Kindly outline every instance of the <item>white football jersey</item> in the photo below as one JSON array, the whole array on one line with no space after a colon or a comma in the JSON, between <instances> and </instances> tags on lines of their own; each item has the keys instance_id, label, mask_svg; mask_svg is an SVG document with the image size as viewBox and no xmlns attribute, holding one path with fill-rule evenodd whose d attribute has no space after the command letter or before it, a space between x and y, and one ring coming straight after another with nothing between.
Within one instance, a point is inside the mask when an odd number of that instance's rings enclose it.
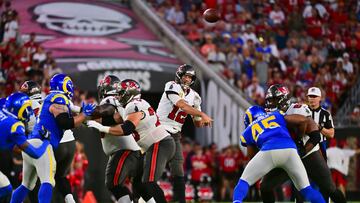
<instances>
[{"instance_id":1,"label":"white football jersey","mask_svg":"<svg viewBox=\"0 0 360 203\"><path fill-rule=\"evenodd\" d=\"M32 107L34 114L31 115L28 123L27 124L27 130L30 132L32 132L34 127L35 126L37 117L40 111L41 105L38 101L39 100L31 100L32 106Z\"/></svg>"},{"instance_id":2,"label":"white football jersey","mask_svg":"<svg viewBox=\"0 0 360 203\"><path fill-rule=\"evenodd\" d=\"M109 156L110 155L117 151L122 150L130 150L135 151L140 150L140 148L132 135L122 136L115 136L107 134L105 134L105 135L101 140L104 153ZM112 96L111 96L104 98L100 103L100 105L107 104L107 103L112 105L116 107L116 109L122 117L124 119L123 115L124 113L124 108L122 108L120 104L116 98Z\"/></svg>"},{"instance_id":3,"label":"white football jersey","mask_svg":"<svg viewBox=\"0 0 360 203\"><path fill-rule=\"evenodd\" d=\"M292 103L288 109L287 108L286 114L288 115L297 114L302 115L306 117L310 117L311 119L311 112L309 108L306 104L294 103L293 104ZM303 157L301 158L304 158L310 154L318 150L319 150L319 144L316 145L316 146ZM303 139L303 143L306 144L310 137L305 134L302 139Z\"/></svg>"},{"instance_id":4,"label":"white football jersey","mask_svg":"<svg viewBox=\"0 0 360 203\"><path fill-rule=\"evenodd\" d=\"M180 98L184 99L189 105L201 111L201 98L198 93L190 88L188 92L184 92L180 84L175 83L174 80L166 83L164 92L161 98L157 111L156 111L159 117L161 123L167 131L171 133L175 133L180 132L183 125L187 116L187 113L183 111L172 102L168 97L168 93L178 94Z\"/></svg>"},{"instance_id":5,"label":"white football jersey","mask_svg":"<svg viewBox=\"0 0 360 203\"><path fill-rule=\"evenodd\" d=\"M147 101L139 98L135 98L130 102L126 105L124 117L126 118L128 115L137 112L143 112L144 116L136 127L135 132L133 133L138 144L142 149L142 151L147 151L148 148L153 144L160 141L170 135L161 124L159 120L158 116L154 110Z\"/></svg>"}]
</instances>

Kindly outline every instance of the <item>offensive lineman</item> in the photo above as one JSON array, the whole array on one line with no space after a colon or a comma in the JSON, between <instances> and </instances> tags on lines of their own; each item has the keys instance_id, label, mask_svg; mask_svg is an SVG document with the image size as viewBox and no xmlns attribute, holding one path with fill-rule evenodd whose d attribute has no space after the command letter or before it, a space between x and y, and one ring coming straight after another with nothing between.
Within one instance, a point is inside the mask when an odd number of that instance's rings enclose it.
<instances>
[{"instance_id":1,"label":"offensive lineman","mask_svg":"<svg viewBox=\"0 0 360 203\"><path fill-rule=\"evenodd\" d=\"M180 140L182 127L188 114L192 116L196 127L209 126L211 125L212 119L207 115L201 111L201 98L198 93L191 88L191 86L196 80L195 70L191 65L183 64L177 69L176 74L175 81L166 82L164 92L161 98L157 111L158 116L161 123L174 139L176 148L174 158L169 164L172 176L173 176L174 198L181 203L185 203L185 186L183 165L184 159Z\"/></svg>"},{"instance_id":2,"label":"offensive lineman","mask_svg":"<svg viewBox=\"0 0 360 203\"><path fill-rule=\"evenodd\" d=\"M107 188L115 197L118 203L125 203L132 202L133 198L128 188L124 184L127 177L133 177L133 188L136 188L141 194L142 190L141 180L143 161L140 149L132 135L120 136L112 136L109 134L104 134L101 138L102 145L104 153L109 157L106 169L105 180L105 184ZM122 121L121 115L124 113L124 109L116 98L118 94L117 90L117 86L120 81L120 79L113 75L106 75L98 87L98 92L100 101L99 112L101 116L101 123L106 126L113 126L121 123Z\"/></svg>"},{"instance_id":3,"label":"offensive lineman","mask_svg":"<svg viewBox=\"0 0 360 203\"><path fill-rule=\"evenodd\" d=\"M336 203L345 203L346 200L343 194L337 189L332 179L331 174L326 162L319 151L319 147L320 135L309 134L302 137L296 136L294 139L297 145L300 156L310 179L320 188L321 193L325 196L329 196ZM266 94L266 106L270 111L279 110L283 111L287 115L299 114L300 115L311 118L311 114L309 109L306 105L297 103L293 104L290 104L289 91L284 85L277 84L269 87ZM260 189L261 189L262 198L264 203L271 203L275 202L275 198L272 189L290 179L282 169L274 169L264 176L262 180Z\"/></svg>"},{"instance_id":4,"label":"offensive lineman","mask_svg":"<svg viewBox=\"0 0 360 203\"><path fill-rule=\"evenodd\" d=\"M83 112L77 116L72 117L70 110L70 104L69 100L73 97L73 84L70 78L63 74L55 74L50 81L50 94L45 98L40 110L39 117L35 125L33 132L30 137L35 139L30 140L36 144L42 143L37 138L42 138L39 132L48 131L48 138L51 144L47 152L48 160L44 163L40 163L23 154L24 161L23 164L23 179L22 183L14 192L11 201L13 203L19 203L23 201L27 195L35 186L37 179L36 173L39 175L42 182L39 193L43 194L41 201L39 200L40 203L47 203L51 201L52 194L52 190L55 185L56 159L55 161L53 150L58 148L60 141L63 136L64 130L71 129L79 125L86 120L86 117L91 115L95 109L95 104L83 104L82 108Z\"/></svg>"},{"instance_id":5,"label":"offensive lineman","mask_svg":"<svg viewBox=\"0 0 360 203\"><path fill-rule=\"evenodd\" d=\"M94 121L89 121L87 126L95 128L102 132L116 136L128 135L133 133L135 135L135 139L143 152L145 152L144 169L142 179L144 186L148 193L152 195L157 203L162 203L166 202L163 191L159 186L157 182L163 173L167 163L169 161L173 158L175 151L175 144L173 139L160 123L157 115L151 106L145 100L141 99L140 86L135 80L127 79L118 83L119 99L120 104L125 108L124 114L122 117L126 119L123 124L111 127L104 126ZM147 202L153 198L149 195L141 197Z\"/></svg>"},{"instance_id":6,"label":"offensive lineman","mask_svg":"<svg viewBox=\"0 0 360 203\"><path fill-rule=\"evenodd\" d=\"M274 168L282 168L289 174L298 191L308 200L313 203L325 203L325 202L320 193L311 187L305 169L297 152L296 146L289 133L286 127L287 123L298 125L305 126L303 130L307 132L312 132L318 130L318 128L316 124L308 118L300 115L290 115L284 116L279 112L277 111L267 114L263 108L258 106L251 106L246 110L245 115L244 122L246 129L240 137L241 143L242 145L247 146L249 152L254 151L253 147L258 147L260 150L249 162L245 168L243 173L234 191L233 203L241 203L247 194L248 188L264 175Z\"/></svg>"}]
</instances>

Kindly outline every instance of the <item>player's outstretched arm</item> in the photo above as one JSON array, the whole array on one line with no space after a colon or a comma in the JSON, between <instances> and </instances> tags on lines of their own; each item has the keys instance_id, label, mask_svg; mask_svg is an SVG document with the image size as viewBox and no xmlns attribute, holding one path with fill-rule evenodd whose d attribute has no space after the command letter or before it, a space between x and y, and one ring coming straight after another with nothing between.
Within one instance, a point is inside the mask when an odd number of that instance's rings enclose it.
<instances>
[{"instance_id":1,"label":"player's outstretched arm","mask_svg":"<svg viewBox=\"0 0 360 203\"><path fill-rule=\"evenodd\" d=\"M206 126L211 126L213 119L203 112L198 110L195 108L186 103L186 101L182 99L181 99L176 102L176 106L178 107L188 114L189 114L195 117L199 117L201 118L201 122Z\"/></svg>"},{"instance_id":2,"label":"player's outstretched arm","mask_svg":"<svg viewBox=\"0 0 360 203\"><path fill-rule=\"evenodd\" d=\"M19 147L19 148L31 157L35 159L37 159L41 157L46 150L49 144L49 141L47 140L43 140L43 142L39 147L35 147L28 142L26 141L22 144L17 146Z\"/></svg>"},{"instance_id":3,"label":"player's outstretched arm","mask_svg":"<svg viewBox=\"0 0 360 203\"><path fill-rule=\"evenodd\" d=\"M135 131L136 127L144 116L144 113L142 112L136 112L128 115L126 119L122 124L110 127L106 126L104 126L101 124L95 121L88 121L87 125L89 126L87 127L92 127L97 129L101 132L109 134L116 136L129 135L133 133Z\"/></svg>"},{"instance_id":4,"label":"player's outstretched arm","mask_svg":"<svg viewBox=\"0 0 360 203\"><path fill-rule=\"evenodd\" d=\"M94 104L87 104L83 103L82 108L82 113L72 118L69 114L69 110L67 106L66 105L58 104L53 104L51 105L49 110L54 116L58 125L63 129L66 130L71 129L75 127L78 127L81 123L85 121L87 116L92 116L90 115L94 112L96 105Z\"/></svg>"}]
</instances>

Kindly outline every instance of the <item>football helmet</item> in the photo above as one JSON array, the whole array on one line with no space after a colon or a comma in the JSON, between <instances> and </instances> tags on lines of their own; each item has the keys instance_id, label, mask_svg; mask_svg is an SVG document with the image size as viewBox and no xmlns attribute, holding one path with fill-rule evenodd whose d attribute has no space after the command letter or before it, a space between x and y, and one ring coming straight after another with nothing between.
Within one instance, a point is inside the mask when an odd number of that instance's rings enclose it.
<instances>
[{"instance_id":1,"label":"football helmet","mask_svg":"<svg viewBox=\"0 0 360 203\"><path fill-rule=\"evenodd\" d=\"M100 82L98 86L98 95L100 100L108 96L116 96L118 92L117 91L117 86L120 81L121 80L117 77L113 75L106 75Z\"/></svg>"},{"instance_id":2,"label":"football helmet","mask_svg":"<svg viewBox=\"0 0 360 203\"><path fill-rule=\"evenodd\" d=\"M192 85L193 85L196 79L195 70L192 65L184 64L180 66L179 66L176 72L175 82L181 85L183 89L187 89ZM188 84L185 84L182 79L182 77L185 75L190 75L192 77L192 81Z\"/></svg>"},{"instance_id":3,"label":"football helmet","mask_svg":"<svg viewBox=\"0 0 360 203\"><path fill-rule=\"evenodd\" d=\"M40 102L42 99L41 93L41 89L40 85L33 81L29 80L30 81L26 81L21 85L20 90L22 92L28 95L30 99L35 100Z\"/></svg>"},{"instance_id":4,"label":"football helmet","mask_svg":"<svg viewBox=\"0 0 360 203\"><path fill-rule=\"evenodd\" d=\"M249 126L252 122L261 116L265 116L266 114L266 113L265 109L259 106L251 106L245 111L245 115L244 120L245 128Z\"/></svg>"},{"instance_id":5,"label":"football helmet","mask_svg":"<svg viewBox=\"0 0 360 203\"><path fill-rule=\"evenodd\" d=\"M74 86L72 81L70 77L65 75L66 74L57 74L53 76L50 81L50 92L58 92L63 93L71 100L74 95Z\"/></svg>"},{"instance_id":6,"label":"football helmet","mask_svg":"<svg viewBox=\"0 0 360 203\"><path fill-rule=\"evenodd\" d=\"M137 81L130 79L126 79L119 82L119 83L117 87L118 97L118 99L121 105L124 107L133 99L135 98L139 98L141 95L141 90L140 85Z\"/></svg>"},{"instance_id":7,"label":"football helmet","mask_svg":"<svg viewBox=\"0 0 360 203\"><path fill-rule=\"evenodd\" d=\"M5 106L3 107L3 111L8 115L14 118L22 121L27 122L29 121L30 117L33 113L33 111L32 106L31 108L32 103L29 97L25 94L20 92L16 92L7 97L5 102Z\"/></svg>"},{"instance_id":8,"label":"football helmet","mask_svg":"<svg viewBox=\"0 0 360 203\"><path fill-rule=\"evenodd\" d=\"M291 103L290 100L290 93L287 87L283 85L279 84L274 84L276 85L271 85L268 89L265 98L265 107L270 111L279 110L286 111L289 107Z\"/></svg>"}]
</instances>

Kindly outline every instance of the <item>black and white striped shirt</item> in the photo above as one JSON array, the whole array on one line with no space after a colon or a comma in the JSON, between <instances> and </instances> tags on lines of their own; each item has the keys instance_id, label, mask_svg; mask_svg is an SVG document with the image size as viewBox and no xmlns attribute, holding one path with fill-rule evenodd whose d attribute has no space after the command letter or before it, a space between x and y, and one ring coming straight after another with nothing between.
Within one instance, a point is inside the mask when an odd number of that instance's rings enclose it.
<instances>
[{"instance_id":1,"label":"black and white striped shirt","mask_svg":"<svg viewBox=\"0 0 360 203\"><path fill-rule=\"evenodd\" d=\"M312 109L309 107L311 111L312 118L316 123L324 128L329 129L334 128L333 120L331 115L330 112L321 107L319 107L316 109ZM326 136L325 138L321 133L321 141L319 142L324 142L322 141L326 140Z\"/></svg>"}]
</instances>

